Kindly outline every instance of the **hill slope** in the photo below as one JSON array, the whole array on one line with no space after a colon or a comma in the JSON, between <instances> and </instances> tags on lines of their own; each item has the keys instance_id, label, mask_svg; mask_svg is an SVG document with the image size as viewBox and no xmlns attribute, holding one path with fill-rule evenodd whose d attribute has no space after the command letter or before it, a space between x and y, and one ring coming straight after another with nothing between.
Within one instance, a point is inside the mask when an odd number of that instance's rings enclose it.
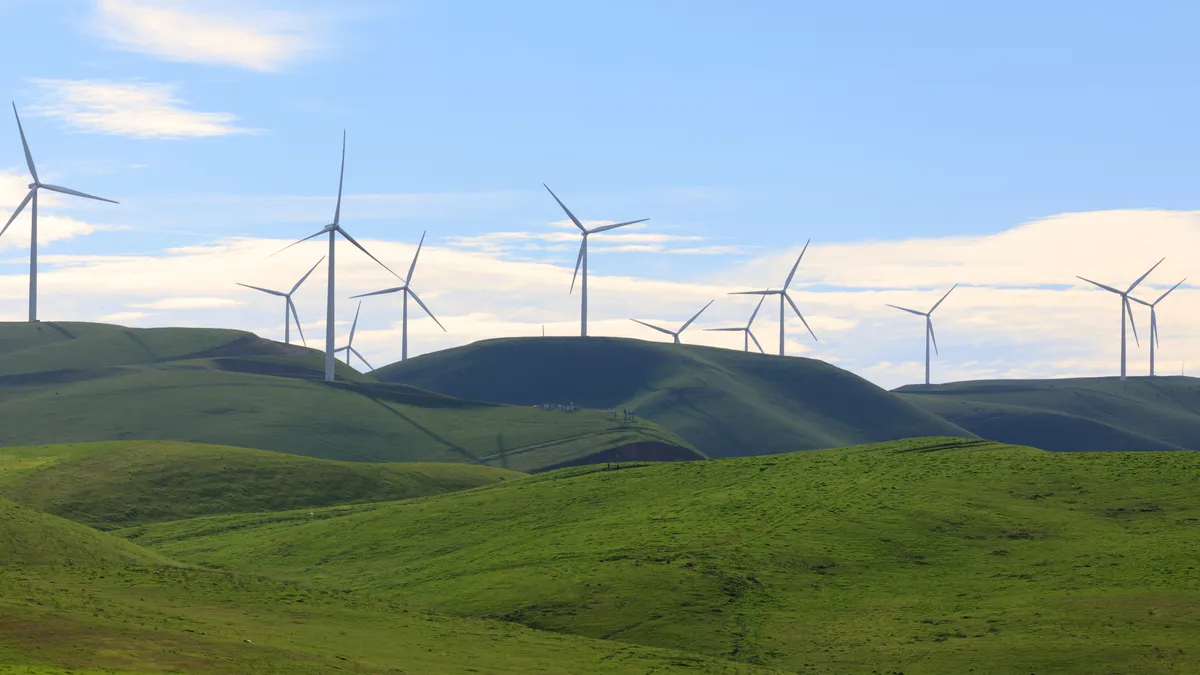
<instances>
[{"instance_id":1,"label":"hill slope","mask_svg":"<svg viewBox=\"0 0 1200 675\"><path fill-rule=\"evenodd\" d=\"M173 442L147 441L120 441L68 445L0 448L0 498L102 529L106 529L215 514L294 509L374 501L392 501L458 490L523 477L520 473L492 467L463 464L402 464L329 461L259 450Z\"/></svg>"},{"instance_id":2,"label":"hill slope","mask_svg":"<svg viewBox=\"0 0 1200 675\"><path fill-rule=\"evenodd\" d=\"M132 544L128 541L55 516L48 515L0 498L0 566L59 565L90 566L115 565L144 565L165 564L169 561L162 556Z\"/></svg>"},{"instance_id":3,"label":"hill slope","mask_svg":"<svg viewBox=\"0 0 1200 675\"><path fill-rule=\"evenodd\" d=\"M595 411L558 414L526 408L460 400L403 385L379 383L340 364L336 384L322 381L323 360L319 352L267 341L244 332L206 329L131 329L100 324L7 324L0 324L0 445L34 445L110 440L172 440L259 448L329 459L368 461L469 462L527 471L621 456L636 459L687 459L701 456L684 441L649 422L623 424Z\"/></svg>"},{"instance_id":4,"label":"hill slope","mask_svg":"<svg viewBox=\"0 0 1200 675\"><path fill-rule=\"evenodd\" d=\"M568 469L474 490L400 503L336 508L315 512L205 518L128 530L131 540L191 562L375 593L464 615L502 617L539 628L721 656L804 672L965 673L986 663L991 672L1195 672L1200 670L1200 575L1193 545L1200 532L1200 453L1056 453L961 439L920 439L859 448L604 470L602 466Z\"/></svg>"},{"instance_id":5,"label":"hill slope","mask_svg":"<svg viewBox=\"0 0 1200 675\"><path fill-rule=\"evenodd\" d=\"M970 434L850 373L820 361L772 356L690 345L677 345L616 338L552 338L496 339L420 356L373 371L378 380L409 384L461 398L524 405L573 402L590 408L635 407L638 414L681 436L711 457L742 456L841 446L919 436Z\"/></svg>"},{"instance_id":6,"label":"hill slope","mask_svg":"<svg viewBox=\"0 0 1200 675\"><path fill-rule=\"evenodd\" d=\"M1041 380L970 381L928 386L905 386L894 391L903 398L983 438L1059 451L1079 451L1200 449L1200 379L1174 376L1151 378L1084 378Z\"/></svg>"}]
</instances>

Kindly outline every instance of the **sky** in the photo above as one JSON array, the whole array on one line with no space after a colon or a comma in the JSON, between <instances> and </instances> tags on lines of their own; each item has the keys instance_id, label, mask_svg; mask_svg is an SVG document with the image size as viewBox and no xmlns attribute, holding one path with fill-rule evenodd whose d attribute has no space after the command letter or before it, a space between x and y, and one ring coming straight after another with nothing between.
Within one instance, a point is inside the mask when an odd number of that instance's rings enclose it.
<instances>
[{"instance_id":1,"label":"sky","mask_svg":"<svg viewBox=\"0 0 1200 675\"><path fill-rule=\"evenodd\" d=\"M1119 371L1120 299L1075 278L1077 274L1123 289L1165 257L1134 295L1149 300L1200 269L1199 153L1196 25L1200 4L1180 2L1110 3L789 2L467 2L420 0L0 0L0 82L19 111L42 180L120 201L115 205L42 192L39 225L39 316L45 320L240 328L282 340L283 302L235 283L286 290L326 253L319 239L270 255L332 219L343 130L348 135L342 224L366 249L403 276L426 232L412 284L446 330L410 305L410 356L493 337L579 334L579 290L569 290L580 236L543 187L547 183L588 226L645 218L648 222L592 236L589 245L589 334L671 340L630 318L674 328L715 299L683 336L685 342L741 349L741 335L702 329L745 325L758 299L729 292L780 287L809 239L790 291L817 338L787 309L786 353L828 361L890 389L923 379L924 320L886 305L926 309L958 284L933 316L938 342L932 380L1114 375ZM1158 372L1175 375L1200 358L1200 293L1187 281L1159 306ZM0 320L21 321L27 315L29 216L25 211L0 238ZM337 344L345 344L359 294L398 284L396 278L341 240L337 250ZM365 299L354 345L376 368L400 357L400 295ZM15 120L0 121L0 209L11 214L30 183ZM308 343L323 346L326 269L323 263L294 296ZM1149 311L1138 304L1128 360L1131 375L1148 370ZM769 297L752 327L767 352L779 351L779 303Z\"/></svg>"}]
</instances>

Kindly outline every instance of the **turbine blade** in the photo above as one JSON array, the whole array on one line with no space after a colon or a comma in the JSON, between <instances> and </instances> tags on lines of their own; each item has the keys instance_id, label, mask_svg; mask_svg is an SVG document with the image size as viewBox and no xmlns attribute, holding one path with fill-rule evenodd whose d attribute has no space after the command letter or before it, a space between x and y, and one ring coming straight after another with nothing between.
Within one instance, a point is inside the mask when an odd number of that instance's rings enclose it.
<instances>
[{"instance_id":1,"label":"turbine blade","mask_svg":"<svg viewBox=\"0 0 1200 675\"><path fill-rule=\"evenodd\" d=\"M343 136L343 143L339 176L339 183L337 199L333 224L336 228L340 226L340 208L342 200L344 176L344 171L346 144L346 132L344 129Z\"/></svg>"},{"instance_id":2,"label":"turbine blade","mask_svg":"<svg viewBox=\"0 0 1200 675\"><path fill-rule=\"evenodd\" d=\"M409 269L407 277L405 278L406 284L411 282L411 278L414 272L418 257L422 247L426 232L423 232L422 236Z\"/></svg>"},{"instance_id":3,"label":"turbine blade","mask_svg":"<svg viewBox=\"0 0 1200 675\"><path fill-rule=\"evenodd\" d=\"M705 331L730 332L743 332L747 329L743 327L724 327L720 328L716 328L702 329Z\"/></svg>"},{"instance_id":4,"label":"turbine blade","mask_svg":"<svg viewBox=\"0 0 1200 675\"><path fill-rule=\"evenodd\" d=\"M811 240L810 238L806 243L802 251L787 278L783 286L783 290L787 290L791 283L803 256Z\"/></svg>"},{"instance_id":5,"label":"turbine blade","mask_svg":"<svg viewBox=\"0 0 1200 675\"><path fill-rule=\"evenodd\" d=\"M266 257L268 258L272 257L298 244L324 234L330 231L326 228L323 229L309 236L290 244Z\"/></svg>"},{"instance_id":6,"label":"turbine blade","mask_svg":"<svg viewBox=\"0 0 1200 675\"><path fill-rule=\"evenodd\" d=\"M779 291L765 290L760 291L731 292L726 294L734 294L761 295L763 296L779 294Z\"/></svg>"},{"instance_id":7,"label":"turbine blade","mask_svg":"<svg viewBox=\"0 0 1200 675\"><path fill-rule=\"evenodd\" d=\"M716 300L714 299L707 304L684 324L679 330L678 333L682 333L689 326Z\"/></svg>"},{"instance_id":8,"label":"turbine blade","mask_svg":"<svg viewBox=\"0 0 1200 675\"><path fill-rule=\"evenodd\" d=\"M751 331L748 328L746 331L751 339L754 343L761 353L765 354L765 352L757 339Z\"/></svg>"},{"instance_id":9,"label":"turbine blade","mask_svg":"<svg viewBox=\"0 0 1200 675\"><path fill-rule=\"evenodd\" d=\"M934 330L931 318L927 316L927 330L928 330L933 343L935 354L940 356L938 349L936 338L936 334Z\"/></svg>"},{"instance_id":10,"label":"turbine blade","mask_svg":"<svg viewBox=\"0 0 1200 675\"><path fill-rule=\"evenodd\" d=\"M1123 300L1135 340L1135 344L1140 348L1140 343L1137 332L1136 326L1133 315L1132 307L1129 301L1128 297L1124 297Z\"/></svg>"},{"instance_id":11,"label":"turbine blade","mask_svg":"<svg viewBox=\"0 0 1200 675\"><path fill-rule=\"evenodd\" d=\"M648 221L648 218L600 226L588 231L591 234L607 231L626 226Z\"/></svg>"},{"instance_id":12,"label":"turbine blade","mask_svg":"<svg viewBox=\"0 0 1200 675\"><path fill-rule=\"evenodd\" d=\"M647 323L636 319L630 319L633 321L647 327L668 335L674 335L674 333L670 330Z\"/></svg>"},{"instance_id":13,"label":"turbine blade","mask_svg":"<svg viewBox=\"0 0 1200 675\"><path fill-rule=\"evenodd\" d=\"M1154 301L1153 305L1156 305L1164 299L1173 291L1186 281L1186 278L1185 278L1173 286L1161 295Z\"/></svg>"},{"instance_id":14,"label":"turbine blade","mask_svg":"<svg viewBox=\"0 0 1200 675\"><path fill-rule=\"evenodd\" d=\"M587 231L581 223L576 217L546 184L543 184L544 186L562 209L568 216L571 220L582 232L586 233Z\"/></svg>"},{"instance_id":15,"label":"turbine blade","mask_svg":"<svg viewBox=\"0 0 1200 675\"><path fill-rule=\"evenodd\" d=\"M296 328L299 333L305 348L307 345L306 340L302 330L301 322L300 322L296 308L290 297L288 297L287 302L292 315L295 320Z\"/></svg>"},{"instance_id":16,"label":"turbine blade","mask_svg":"<svg viewBox=\"0 0 1200 675\"><path fill-rule=\"evenodd\" d=\"M748 329L753 323L762 305L765 300L766 295L765 294L761 296L760 300L750 318L747 324L746 328Z\"/></svg>"},{"instance_id":17,"label":"turbine blade","mask_svg":"<svg viewBox=\"0 0 1200 675\"><path fill-rule=\"evenodd\" d=\"M1156 315L1155 309L1152 306L1151 311L1151 335L1156 347L1160 348L1161 346L1159 339L1159 332L1157 328Z\"/></svg>"},{"instance_id":18,"label":"turbine blade","mask_svg":"<svg viewBox=\"0 0 1200 675\"><path fill-rule=\"evenodd\" d=\"M116 204L120 203L119 202L109 199L96 196L60 186L48 184L41 184L41 188L52 191L70 195Z\"/></svg>"},{"instance_id":19,"label":"turbine blade","mask_svg":"<svg viewBox=\"0 0 1200 675\"><path fill-rule=\"evenodd\" d=\"M407 291L408 293L426 313L430 318L434 320L437 325L445 332L447 331L444 327L436 318L428 308L410 287Z\"/></svg>"},{"instance_id":20,"label":"turbine blade","mask_svg":"<svg viewBox=\"0 0 1200 675\"><path fill-rule=\"evenodd\" d=\"M810 333L814 339L814 341L819 341L803 316L798 309L798 308L787 293L783 291L783 296L787 301Z\"/></svg>"},{"instance_id":21,"label":"turbine blade","mask_svg":"<svg viewBox=\"0 0 1200 675\"><path fill-rule=\"evenodd\" d=\"M358 304L349 337L348 341L347 348L351 348L353 342L353 338L355 334L356 328L357 323L361 309L362 301Z\"/></svg>"},{"instance_id":22,"label":"turbine blade","mask_svg":"<svg viewBox=\"0 0 1200 675\"><path fill-rule=\"evenodd\" d=\"M890 304L884 303L888 306L905 312L920 316L927 316L927 314L919 311Z\"/></svg>"},{"instance_id":23,"label":"turbine blade","mask_svg":"<svg viewBox=\"0 0 1200 675\"><path fill-rule=\"evenodd\" d=\"M1127 289L1126 293L1130 292L1137 286L1156 268L1165 260L1165 256L1140 277Z\"/></svg>"},{"instance_id":24,"label":"turbine blade","mask_svg":"<svg viewBox=\"0 0 1200 675\"><path fill-rule=\"evenodd\" d=\"M30 190L22 201L10 217L5 225L0 231L0 238L3 234L19 215L32 198L36 189L36 188Z\"/></svg>"},{"instance_id":25,"label":"turbine blade","mask_svg":"<svg viewBox=\"0 0 1200 675\"><path fill-rule=\"evenodd\" d=\"M1077 278L1092 284L1101 288L1108 291L1115 293L1119 295L1125 295L1122 292L1114 288L1086 278L1077 275Z\"/></svg>"},{"instance_id":26,"label":"turbine blade","mask_svg":"<svg viewBox=\"0 0 1200 675\"><path fill-rule=\"evenodd\" d=\"M586 231L580 247L575 268L569 293L573 293L573 290L578 273L585 253L586 241Z\"/></svg>"},{"instance_id":27,"label":"turbine blade","mask_svg":"<svg viewBox=\"0 0 1200 675\"><path fill-rule=\"evenodd\" d=\"M957 282L943 297L929 310L929 314L936 310L948 296L957 286Z\"/></svg>"},{"instance_id":28,"label":"turbine blade","mask_svg":"<svg viewBox=\"0 0 1200 675\"><path fill-rule=\"evenodd\" d=\"M351 347L349 347L350 352L354 354L358 358L371 370L374 370L373 366L361 355L361 353Z\"/></svg>"},{"instance_id":29,"label":"turbine blade","mask_svg":"<svg viewBox=\"0 0 1200 675\"><path fill-rule=\"evenodd\" d=\"M365 297L393 293L405 290L407 286L400 286L398 287L390 288L372 292L351 296L350 299L357 299Z\"/></svg>"},{"instance_id":30,"label":"turbine blade","mask_svg":"<svg viewBox=\"0 0 1200 675\"><path fill-rule=\"evenodd\" d=\"M349 242L355 246L378 264L398 278L401 278L386 265L383 263L366 249L342 228L339 226L335 229L344 236Z\"/></svg>"},{"instance_id":31,"label":"turbine blade","mask_svg":"<svg viewBox=\"0 0 1200 675\"><path fill-rule=\"evenodd\" d=\"M1135 302L1144 306L1153 308L1154 304L1153 304L1132 296L1127 296L1130 301Z\"/></svg>"},{"instance_id":32,"label":"turbine blade","mask_svg":"<svg viewBox=\"0 0 1200 675\"><path fill-rule=\"evenodd\" d=\"M33 179L34 183L40 183L34 162L29 148L17 110L15 106L15 102L13 102L14 115L16 119L27 163L27 166Z\"/></svg>"},{"instance_id":33,"label":"turbine blade","mask_svg":"<svg viewBox=\"0 0 1200 675\"><path fill-rule=\"evenodd\" d=\"M239 282L235 282L237 285L256 290L276 296L283 297L287 297L287 294L282 292L261 287L245 284Z\"/></svg>"},{"instance_id":34,"label":"turbine blade","mask_svg":"<svg viewBox=\"0 0 1200 675\"><path fill-rule=\"evenodd\" d=\"M296 283L288 293L289 296L297 291L298 289L304 282L320 264L324 260L325 256L322 256L320 260L303 276Z\"/></svg>"}]
</instances>

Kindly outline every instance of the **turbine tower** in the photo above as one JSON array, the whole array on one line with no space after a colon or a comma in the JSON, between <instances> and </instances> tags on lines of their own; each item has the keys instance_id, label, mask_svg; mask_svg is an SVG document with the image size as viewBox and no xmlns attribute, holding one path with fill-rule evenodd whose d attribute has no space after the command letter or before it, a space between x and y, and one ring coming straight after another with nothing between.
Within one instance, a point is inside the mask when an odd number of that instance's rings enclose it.
<instances>
[{"instance_id":1,"label":"turbine tower","mask_svg":"<svg viewBox=\"0 0 1200 675\"><path fill-rule=\"evenodd\" d=\"M934 352L937 353L937 349L936 336L934 332L931 315L957 286L956 283L942 298L938 300L928 312L923 312L894 305L888 304L888 306L913 314L925 317L926 330L925 335L925 384L930 385L930 341L932 340Z\"/></svg>"},{"instance_id":2,"label":"turbine tower","mask_svg":"<svg viewBox=\"0 0 1200 675\"><path fill-rule=\"evenodd\" d=\"M335 308L335 247L336 235L340 233L343 237L378 264L398 278L400 277L366 249L340 226L340 209L343 191L346 137L344 131L338 194L333 221L317 232L285 247L280 252L298 244L328 233L328 282L326 328L325 381L333 381L335 377L334 370L335 357L334 338Z\"/></svg>"},{"instance_id":3,"label":"turbine tower","mask_svg":"<svg viewBox=\"0 0 1200 675\"><path fill-rule=\"evenodd\" d=\"M806 243L780 291L768 290L729 293L736 294L761 295L765 297L769 295L780 295L779 323L779 356L785 356L785 301L788 303L816 341L817 338L787 291L811 240L810 238Z\"/></svg>"},{"instance_id":4,"label":"turbine tower","mask_svg":"<svg viewBox=\"0 0 1200 675\"><path fill-rule=\"evenodd\" d=\"M744 351L748 352L748 347L750 340L753 340L760 352L766 354L757 338L752 334L751 327L767 295L763 295L747 323L745 327L711 328L705 331L730 332L744 332Z\"/></svg>"},{"instance_id":5,"label":"turbine tower","mask_svg":"<svg viewBox=\"0 0 1200 675\"><path fill-rule=\"evenodd\" d=\"M672 331L668 329L657 326L635 319L631 320L642 325L672 336L675 344L681 344L680 339L680 334L696 320L716 299L712 300L688 320L676 331Z\"/></svg>"},{"instance_id":6,"label":"turbine tower","mask_svg":"<svg viewBox=\"0 0 1200 675\"><path fill-rule=\"evenodd\" d=\"M1080 276L1076 277L1100 288L1118 295L1121 299L1121 333L1120 380L1126 380L1127 349L1126 344L1126 315L1134 334L1135 342L1140 346L1137 335L1133 317L1129 294L1159 265L1164 261L1165 256L1134 282L1123 292L1117 289Z\"/></svg>"},{"instance_id":7,"label":"turbine tower","mask_svg":"<svg viewBox=\"0 0 1200 675\"><path fill-rule=\"evenodd\" d=\"M292 296L323 260L324 255L306 274L302 276L287 293L238 282L237 285L256 290L272 295L285 298L285 344L290 344L290 325L293 317L295 320L296 326L305 347L306 340L303 334L301 324L293 301Z\"/></svg>"},{"instance_id":8,"label":"turbine tower","mask_svg":"<svg viewBox=\"0 0 1200 675\"><path fill-rule=\"evenodd\" d=\"M403 279L404 284L400 286L363 294L350 297L352 299L398 292L403 292L402 319L402 361L407 359L408 333L407 327L408 309L408 299L410 295L426 313L444 331L446 330L411 288L411 282L417 261L425 236L424 232L409 269L407 277Z\"/></svg>"},{"instance_id":9,"label":"turbine tower","mask_svg":"<svg viewBox=\"0 0 1200 675\"><path fill-rule=\"evenodd\" d=\"M1148 303L1142 300L1130 296L1131 300L1150 308L1150 376L1155 377L1155 357L1156 347L1159 343L1156 314L1156 306L1174 290L1187 280L1185 279L1179 282L1161 295L1153 303Z\"/></svg>"},{"instance_id":10,"label":"turbine tower","mask_svg":"<svg viewBox=\"0 0 1200 675\"><path fill-rule=\"evenodd\" d=\"M42 189L65 194L116 204L116 201L88 194L64 187L42 183L39 178L14 102L13 108L28 168L33 182L28 185L30 191L20 203L0 233L0 237L4 233L22 211L27 204L31 206L30 269L29 276L29 322L37 322L37 304L38 206L38 190Z\"/></svg>"},{"instance_id":11,"label":"turbine tower","mask_svg":"<svg viewBox=\"0 0 1200 675\"><path fill-rule=\"evenodd\" d=\"M582 264L581 299L581 337L587 337L587 250L588 236L622 227L647 221L649 218L599 226L588 230L553 192L549 187L543 184L570 219L581 232L582 240L571 284L571 292L573 292L576 277L579 273Z\"/></svg>"},{"instance_id":12,"label":"turbine tower","mask_svg":"<svg viewBox=\"0 0 1200 675\"><path fill-rule=\"evenodd\" d=\"M346 351L346 362L349 366L351 354L359 358L370 370L374 370L372 366L366 360L352 345L358 318L362 303L360 299L352 325L347 345L336 349L335 352Z\"/></svg>"}]
</instances>

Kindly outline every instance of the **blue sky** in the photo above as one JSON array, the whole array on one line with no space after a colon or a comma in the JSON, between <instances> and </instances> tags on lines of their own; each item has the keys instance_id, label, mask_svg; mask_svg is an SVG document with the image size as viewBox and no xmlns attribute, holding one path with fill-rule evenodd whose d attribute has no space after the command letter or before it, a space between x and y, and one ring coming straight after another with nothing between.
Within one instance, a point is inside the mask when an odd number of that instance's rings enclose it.
<instances>
[{"instance_id":1,"label":"blue sky","mask_svg":"<svg viewBox=\"0 0 1200 675\"><path fill-rule=\"evenodd\" d=\"M75 220L43 248L45 274L62 273L57 301L45 289L48 318L238 326L272 336L283 329L227 279L280 286L320 250L265 268L249 252L315 232L331 215L341 131L348 130L346 226L359 238L393 245L395 267L404 267L422 230L429 230L430 291L461 330L428 336L417 352L557 321L570 333L572 298L542 296L551 266L569 277L576 244L540 183L546 182L586 221L652 218L645 228L593 240L593 285L621 294L658 284L654 300L593 297L592 316L616 334L643 335L626 320L633 309L650 312L646 320L681 321L717 292L780 282L806 239L815 243L798 281L830 338L795 347L891 386L911 379L920 335L884 339L871 326L920 331L877 307L892 300L923 301L958 280L975 287L938 335L948 348L958 324L962 347L944 368L957 377L1111 372L1115 330L1044 348L1039 367L1023 370L1004 366L1029 353L1032 337L1001 338L994 329L1006 307L1016 317L1063 302L1089 317L1108 300L1074 285L1074 274L1134 278L1165 254L1163 287L1187 275L1197 174L1196 26L1200 8L1190 3L823 3L607 2L603 3L317 2L122 0L0 0L0 21L9 26L0 81L20 109L43 178L122 201L119 207L62 200L45 211ZM111 297L69 284L72 269L107 275L116 256L136 256L121 272L142 279L181 246L204 250L194 268L209 281L123 305L116 282ZM24 301L24 254L14 225L0 254L0 314L17 319ZM1091 241L1054 252L1079 256L1077 264L1044 274L1055 260L997 247L1028 227L1034 249L1078 231ZM468 256L492 298L435 286L452 255ZM24 170L14 123L0 134L10 209L20 199ZM395 356L393 308L383 305L362 324L382 363ZM1184 361L1185 328L1163 317L1163 341ZM713 323L744 320L745 308L726 297L711 309ZM1013 287L1061 295L1030 300L1002 293ZM1029 330L1055 325L1046 308ZM1099 330L1116 323L1110 312L1094 319ZM912 269L883 262L904 252ZM305 311L316 335L320 308Z\"/></svg>"}]
</instances>

